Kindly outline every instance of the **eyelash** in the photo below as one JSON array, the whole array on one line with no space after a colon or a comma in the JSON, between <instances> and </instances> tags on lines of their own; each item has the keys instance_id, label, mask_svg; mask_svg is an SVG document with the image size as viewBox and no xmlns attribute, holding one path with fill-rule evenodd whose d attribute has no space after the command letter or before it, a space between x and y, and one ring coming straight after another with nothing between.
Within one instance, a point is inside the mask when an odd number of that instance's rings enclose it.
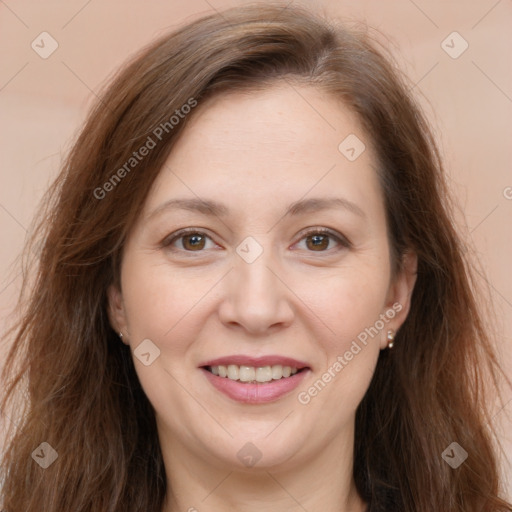
<instances>
[{"instance_id":1,"label":"eyelash","mask_svg":"<svg viewBox=\"0 0 512 512\"><path fill-rule=\"evenodd\" d=\"M212 240L210 236L205 232L195 228L186 228L166 237L162 243L162 247L166 248L174 252L179 251L191 256L195 253L203 253L206 249L195 251L190 251L183 249L179 249L171 247L174 242L188 235L196 234ZM304 232L303 232L299 241L303 240L309 236L317 234L322 235L328 235L330 238L335 240L341 247L346 249L351 248L352 245L347 238L327 228L314 228ZM324 251L307 251L313 253L317 252L322 253L330 253L333 249L328 249Z\"/></svg>"}]
</instances>

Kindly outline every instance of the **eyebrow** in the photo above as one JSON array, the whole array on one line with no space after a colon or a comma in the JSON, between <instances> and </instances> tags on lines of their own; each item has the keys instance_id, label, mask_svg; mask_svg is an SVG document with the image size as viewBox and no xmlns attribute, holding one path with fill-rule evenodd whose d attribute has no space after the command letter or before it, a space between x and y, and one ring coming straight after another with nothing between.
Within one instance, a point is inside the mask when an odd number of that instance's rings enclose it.
<instances>
[{"instance_id":1,"label":"eyebrow","mask_svg":"<svg viewBox=\"0 0 512 512\"><path fill-rule=\"evenodd\" d=\"M229 207L217 201L197 198L177 198L166 201L154 209L148 216L148 220L166 211L179 209L196 212L209 216L227 217L230 213ZM291 203L286 210L284 216L293 216L325 210L342 208L365 219L366 216L362 209L354 203L344 198L333 197L327 198L314 198L304 199Z\"/></svg>"}]
</instances>

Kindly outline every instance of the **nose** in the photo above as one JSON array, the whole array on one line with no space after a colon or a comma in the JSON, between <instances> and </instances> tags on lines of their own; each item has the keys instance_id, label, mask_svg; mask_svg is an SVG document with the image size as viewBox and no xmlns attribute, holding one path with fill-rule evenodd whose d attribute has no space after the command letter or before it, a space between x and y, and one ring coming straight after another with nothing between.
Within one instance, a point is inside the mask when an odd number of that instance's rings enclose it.
<instances>
[{"instance_id":1,"label":"nose","mask_svg":"<svg viewBox=\"0 0 512 512\"><path fill-rule=\"evenodd\" d=\"M219 315L221 320L225 325L242 329L251 334L258 335L268 334L290 325L294 316L292 304L293 293L286 285L274 260L266 256L267 250L253 263L248 263L236 255L234 266L224 280L223 299L219 307Z\"/></svg>"}]
</instances>

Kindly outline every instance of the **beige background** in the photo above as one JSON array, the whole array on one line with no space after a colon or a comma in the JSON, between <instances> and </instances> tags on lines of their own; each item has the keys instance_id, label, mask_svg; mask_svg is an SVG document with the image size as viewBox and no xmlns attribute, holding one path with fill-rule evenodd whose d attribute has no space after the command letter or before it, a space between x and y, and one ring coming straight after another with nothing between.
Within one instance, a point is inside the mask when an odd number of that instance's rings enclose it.
<instances>
[{"instance_id":1,"label":"beige background","mask_svg":"<svg viewBox=\"0 0 512 512\"><path fill-rule=\"evenodd\" d=\"M498 331L501 357L510 375L512 368L512 274L509 269L511 258L512 175L511 170L512 136L512 1L506 0L427 1L423 0L319 1L303 2L319 6L326 12L344 18L362 20L386 34L399 61L414 83L414 91L419 94L438 135L452 185L462 207L459 222L467 227L468 236L484 266L499 318ZM99 89L126 57L159 35L198 15L245 2L231 0L143 1L83 0L65 2L0 0L0 52L2 64L0 72L1 150L0 224L2 239L0 255L0 332L4 332L7 317L13 306L19 283L17 259L37 203L60 164ZM58 49L45 60L31 48L32 41L41 45L41 32L48 32L58 43ZM511 402L497 408L495 417L504 430L510 431L512 406ZM512 433L503 436L508 456L503 468L512 490ZM457 58L451 57L465 45L464 40L470 46ZM0 365L6 350L4 343L0 347ZM512 393L508 391L505 398L512 401ZM464 39L451 35L456 30Z\"/></svg>"}]
</instances>

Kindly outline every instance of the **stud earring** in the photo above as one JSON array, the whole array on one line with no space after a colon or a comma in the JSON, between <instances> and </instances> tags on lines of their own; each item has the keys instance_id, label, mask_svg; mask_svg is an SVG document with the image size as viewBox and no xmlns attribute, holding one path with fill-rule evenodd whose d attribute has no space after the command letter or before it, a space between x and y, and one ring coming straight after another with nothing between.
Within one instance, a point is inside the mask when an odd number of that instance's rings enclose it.
<instances>
[{"instance_id":1,"label":"stud earring","mask_svg":"<svg viewBox=\"0 0 512 512\"><path fill-rule=\"evenodd\" d=\"M395 336L395 332L391 330L389 330L387 334L387 338L388 342L387 346L389 350L390 349L393 348Z\"/></svg>"},{"instance_id":2,"label":"stud earring","mask_svg":"<svg viewBox=\"0 0 512 512\"><path fill-rule=\"evenodd\" d=\"M121 332L119 332L119 336L122 341L123 338L123 333Z\"/></svg>"}]
</instances>

